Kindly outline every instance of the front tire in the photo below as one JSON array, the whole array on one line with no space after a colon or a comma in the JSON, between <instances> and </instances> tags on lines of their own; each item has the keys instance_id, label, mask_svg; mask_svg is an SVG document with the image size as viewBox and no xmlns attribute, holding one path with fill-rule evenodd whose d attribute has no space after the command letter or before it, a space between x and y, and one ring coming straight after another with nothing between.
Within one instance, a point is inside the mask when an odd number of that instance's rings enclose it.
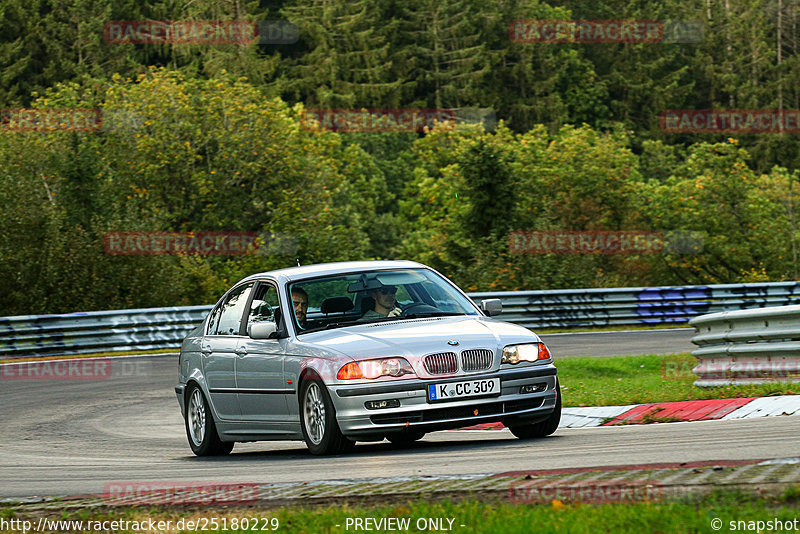
<instances>
[{"instance_id":1,"label":"front tire","mask_svg":"<svg viewBox=\"0 0 800 534\"><path fill-rule=\"evenodd\" d=\"M334 406L327 390L319 379L311 379L303 382L300 394L300 404L301 426L304 439L310 452L315 455L333 455L352 450L354 442L348 439L342 434L338 425Z\"/></svg>"},{"instance_id":2,"label":"front tire","mask_svg":"<svg viewBox=\"0 0 800 534\"><path fill-rule=\"evenodd\" d=\"M557 394L555 408L549 417L543 421L534 424L512 425L509 428L513 435L520 439L525 439L542 438L553 434L557 429L560 421L561 413L561 397L560 384L556 381L556 388Z\"/></svg>"},{"instance_id":3,"label":"front tire","mask_svg":"<svg viewBox=\"0 0 800 534\"><path fill-rule=\"evenodd\" d=\"M191 384L187 393L186 413L184 418L188 441L193 452L198 456L225 455L231 452L234 446L234 442L224 442L220 440L210 408L202 391L197 384Z\"/></svg>"}]
</instances>

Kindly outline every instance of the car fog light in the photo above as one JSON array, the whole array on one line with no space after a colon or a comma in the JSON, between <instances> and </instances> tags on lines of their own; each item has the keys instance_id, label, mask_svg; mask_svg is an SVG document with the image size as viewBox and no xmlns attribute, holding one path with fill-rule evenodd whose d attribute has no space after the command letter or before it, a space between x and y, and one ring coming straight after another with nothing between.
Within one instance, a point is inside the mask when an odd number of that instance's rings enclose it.
<instances>
[{"instance_id":1,"label":"car fog light","mask_svg":"<svg viewBox=\"0 0 800 534\"><path fill-rule=\"evenodd\" d=\"M396 399L387 399L389 400L369 401L365 402L365 407L370 410L392 408L396 408L400 406L400 401Z\"/></svg>"},{"instance_id":2,"label":"car fog light","mask_svg":"<svg viewBox=\"0 0 800 534\"><path fill-rule=\"evenodd\" d=\"M530 384L521 386L520 393L534 393L544 391L546 388L546 384Z\"/></svg>"}]
</instances>

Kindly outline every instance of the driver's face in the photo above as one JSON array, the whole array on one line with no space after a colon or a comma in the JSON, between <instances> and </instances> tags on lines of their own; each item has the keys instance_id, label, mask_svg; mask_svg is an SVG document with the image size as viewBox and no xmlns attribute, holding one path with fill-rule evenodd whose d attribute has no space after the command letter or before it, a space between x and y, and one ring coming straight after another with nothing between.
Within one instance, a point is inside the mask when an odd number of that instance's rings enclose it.
<instances>
[{"instance_id":1,"label":"driver's face","mask_svg":"<svg viewBox=\"0 0 800 534\"><path fill-rule=\"evenodd\" d=\"M385 286L375 291L374 290L372 294L377 303L383 307L391 310L394 306L396 301L396 287L392 286Z\"/></svg>"},{"instance_id":2,"label":"driver's face","mask_svg":"<svg viewBox=\"0 0 800 534\"><path fill-rule=\"evenodd\" d=\"M308 300L304 295L297 293L292 293L292 300L294 309L298 322L305 322L307 313L308 304Z\"/></svg>"}]
</instances>

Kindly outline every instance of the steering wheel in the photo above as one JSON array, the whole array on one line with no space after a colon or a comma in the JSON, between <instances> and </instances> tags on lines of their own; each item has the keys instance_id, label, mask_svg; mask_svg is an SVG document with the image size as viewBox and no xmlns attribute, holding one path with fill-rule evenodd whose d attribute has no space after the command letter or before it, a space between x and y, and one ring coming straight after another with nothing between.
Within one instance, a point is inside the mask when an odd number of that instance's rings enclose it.
<instances>
[{"instance_id":1,"label":"steering wheel","mask_svg":"<svg viewBox=\"0 0 800 534\"><path fill-rule=\"evenodd\" d=\"M404 308L402 310L401 316L405 316L410 315L415 313L436 312L440 311L438 309L425 303L416 302L408 305Z\"/></svg>"}]
</instances>

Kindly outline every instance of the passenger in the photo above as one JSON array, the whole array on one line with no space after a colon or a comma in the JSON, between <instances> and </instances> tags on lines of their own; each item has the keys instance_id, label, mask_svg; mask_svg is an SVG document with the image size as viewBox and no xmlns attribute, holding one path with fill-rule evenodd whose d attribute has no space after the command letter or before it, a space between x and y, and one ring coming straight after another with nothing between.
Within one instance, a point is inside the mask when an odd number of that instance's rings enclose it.
<instances>
[{"instance_id":1,"label":"passenger","mask_svg":"<svg viewBox=\"0 0 800 534\"><path fill-rule=\"evenodd\" d=\"M307 324L308 294L304 289L298 286L294 286L291 291L292 303L297 321L301 328L306 328Z\"/></svg>"},{"instance_id":2,"label":"passenger","mask_svg":"<svg viewBox=\"0 0 800 534\"><path fill-rule=\"evenodd\" d=\"M388 317L398 317L403 312L400 308L396 306L396 300L395 295L398 287L382 285L382 286L369 292L369 295L373 298L375 305L373 310L368 310L362 317L362 319L372 319Z\"/></svg>"}]
</instances>

